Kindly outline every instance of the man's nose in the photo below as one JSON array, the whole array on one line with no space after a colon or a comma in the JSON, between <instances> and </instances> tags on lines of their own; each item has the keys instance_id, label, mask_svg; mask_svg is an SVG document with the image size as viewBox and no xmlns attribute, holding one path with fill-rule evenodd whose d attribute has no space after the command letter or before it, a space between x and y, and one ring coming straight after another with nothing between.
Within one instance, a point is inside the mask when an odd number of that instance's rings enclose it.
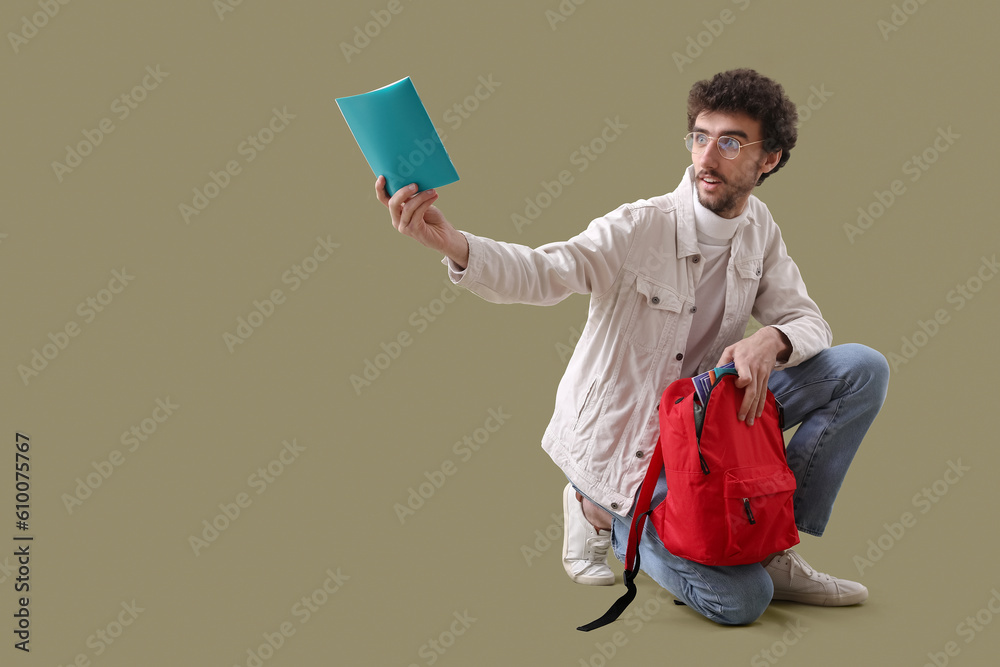
<instances>
[{"instance_id":1,"label":"man's nose","mask_svg":"<svg viewBox=\"0 0 1000 667\"><path fill-rule=\"evenodd\" d=\"M717 166L722 158L718 148L718 141L713 139L697 157L702 167L713 168Z\"/></svg>"}]
</instances>

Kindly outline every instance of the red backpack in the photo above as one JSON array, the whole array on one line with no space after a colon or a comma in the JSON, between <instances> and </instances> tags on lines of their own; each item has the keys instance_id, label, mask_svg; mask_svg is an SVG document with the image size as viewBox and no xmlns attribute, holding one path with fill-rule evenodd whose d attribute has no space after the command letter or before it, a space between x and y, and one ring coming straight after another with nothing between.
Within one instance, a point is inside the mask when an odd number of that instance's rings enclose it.
<instances>
[{"instance_id":1,"label":"red backpack","mask_svg":"<svg viewBox=\"0 0 1000 667\"><path fill-rule=\"evenodd\" d=\"M625 583L628 590L601 618L577 629L589 631L615 621L637 594L634 580L639 570L638 544L648 515L666 549L676 556L706 565L727 566L759 562L772 553L789 548L799 542L791 500L797 483L785 457L781 409L769 390L763 414L750 427L737 419L744 391L735 386L736 370L716 368L703 406L691 378L678 379L666 388L659 406L660 434L634 509L626 556ZM667 498L653 509L649 507L660 472L664 469L668 490Z\"/></svg>"}]
</instances>

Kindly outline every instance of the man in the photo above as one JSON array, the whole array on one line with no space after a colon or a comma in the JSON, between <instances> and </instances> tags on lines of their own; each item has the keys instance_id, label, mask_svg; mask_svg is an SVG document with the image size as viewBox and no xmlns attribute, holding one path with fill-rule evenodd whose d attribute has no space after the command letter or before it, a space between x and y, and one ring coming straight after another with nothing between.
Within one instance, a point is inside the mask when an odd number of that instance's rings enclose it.
<instances>
[{"instance_id":1,"label":"man","mask_svg":"<svg viewBox=\"0 0 1000 667\"><path fill-rule=\"evenodd\" d=\"M786 163L797 138L795 109L780 85L750 69L728 71L696 83L689 94L687 147L693 159L675 192L625 205L594 221L574 238L533 249L458 232L434 205L438 193L407 187L388 198L382 176L376 182L377 197L389 208L394 228L444 255L451 279L490 302L549 305L577 292L591 294L588 321L557 390L553 416L541 444L570 480L563 493L565 520L564 567L579 584L611 584L615 579L605 560L609 543L623 562L632 507L658 434L657 400L670 382L733 361L745 394L738 416L749 428L762 413L768 387L785 409L786 427L799 426L787 447L787 458L798 484L794 499L797 528L807 534L822 535L846 472L861 441L884 401L889 370L883 355L861 345L831 346L832 332L811 298L766 206L751 191ZM817 572L792 550L771 555L763 563L728 567L705 566L670 555L648 525L639 550L643 571L687 605L720 625L753 623L773 599L832 606L856 604L868 599L865 586ZM751 313L764 327L743 339ZM653 506L666 494L662 477Z\"/></svg>"}]
</instances>

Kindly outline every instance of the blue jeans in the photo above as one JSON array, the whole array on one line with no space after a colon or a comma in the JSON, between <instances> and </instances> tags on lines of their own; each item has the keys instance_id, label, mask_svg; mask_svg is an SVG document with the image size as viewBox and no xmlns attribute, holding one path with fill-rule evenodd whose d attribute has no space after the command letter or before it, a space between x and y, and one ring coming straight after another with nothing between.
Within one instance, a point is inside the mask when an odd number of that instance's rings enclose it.
<instances>
[{"instance_id":1,"label":"blue jeans","mask_svg":"<svg viewBox=\"0 0 1000 667\"><path fill-rule=\"evenodd\" d=\"M786 448L788 463L796 477L797 488L793 499L798 530L821 537L831 514L833 504L858 447L882 405L886 394L889 374L888 364L880 353L862 345L846 344L829 348L797 366L772 373L768 387L784 409L785 427L799 426ZM770 603L773 593L773 583L761 564L733 566L707 566L674 556L666 550L651 524L648 520L639 546L640 568L659 584L688 606L717 623L731 625L748 624L757 619ZM613 514L612 544L616 557L624 563L631 521ZM665 480L662 474L651 503L654 507L667 495Z\"/></svg>"}]
</instances>

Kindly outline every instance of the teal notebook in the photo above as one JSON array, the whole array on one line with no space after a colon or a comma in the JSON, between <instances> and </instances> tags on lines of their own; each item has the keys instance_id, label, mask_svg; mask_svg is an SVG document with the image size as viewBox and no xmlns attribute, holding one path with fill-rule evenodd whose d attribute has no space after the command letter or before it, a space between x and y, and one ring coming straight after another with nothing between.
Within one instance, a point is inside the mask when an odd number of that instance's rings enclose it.
<instances>
[{"instance_id":1,"label":"teal notebook","mask_svg":"<svg viewBox=\"0 0 1000 667\"><path fill-rule=\"evenodd\" d=\"M336 99L337 104L374 174L386 176L386 191L391 195L402 187L415 182L421 191L459 181L457 172L410 78L406 77L394 83L367 93Z\"/></svg>"}]
</instances>

